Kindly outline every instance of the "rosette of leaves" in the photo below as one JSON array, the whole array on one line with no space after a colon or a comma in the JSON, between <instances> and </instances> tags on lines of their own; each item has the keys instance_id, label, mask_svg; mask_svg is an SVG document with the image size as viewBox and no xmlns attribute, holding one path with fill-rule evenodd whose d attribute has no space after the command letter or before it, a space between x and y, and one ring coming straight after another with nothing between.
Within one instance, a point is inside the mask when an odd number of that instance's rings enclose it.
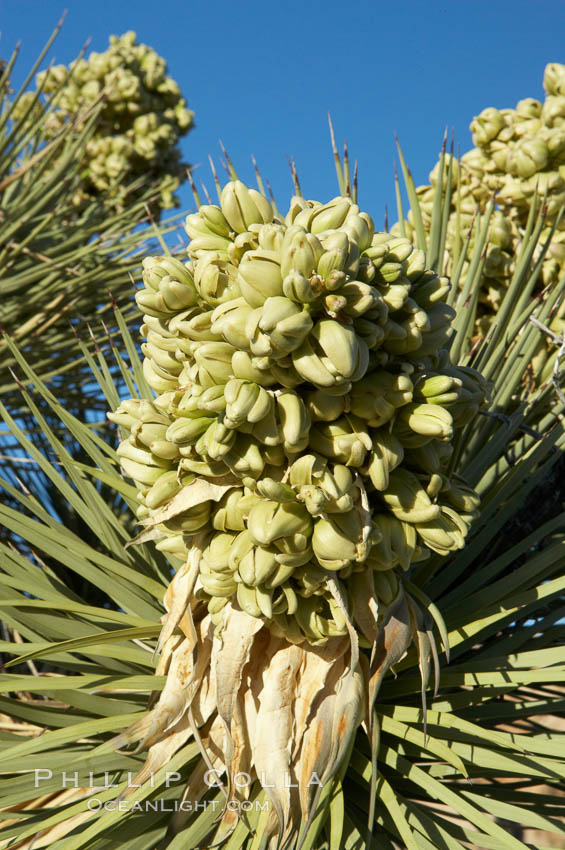
<instances>
[{"instance_id":1,"label":"rosette of leaves","mask_svg":"<svg viewBox=\"0 0 565 850\"><path fill-rule=\"evenodd\" d=\"M0 839L26 847L59 843L67 850L96 846L193 848L223 843L227 848L292 847L323 850L360 846L460 848L469 844L525 849L514 828L528 825L562 836L558 806L539 785L558 786L563 770L560 735L539 717L559 710L563 659L560 637L564 520L555 502L539 496L563 449L562 408L555 408L532 433L524 410L511 409L508 402L522 378L525 346L535 343L540 331L527 320L531 313L543 322L550 305L530 297L525 310L510 315L504 330L505 358L495 340L480 351L483 370L490 374L494 416L476 415L457 433L448 474L465 478L482 497L481 516L472 524L465 548L414 562L409 571L395 570L400 592L390 604L378 598L376 629L366 620L358 631L371 633L366 649L360 636L359 663L354 664L352 634L330 637L324 644L296 643L275 635L264 618L252 616L231 601L224 606L223 632L214 624L205 597L194 593L205 558L204 540L196 540L185 563L145 542L123 548L129 537L108 508L96 482L113 485L135 511L142 491L124 482L117 468L122 459L52 397L12 344L19 371L52 406L90 456L92 465L73 463L27 396L56 454L58 466L42 454L4 410L3 417L23 447L98 531L101 547L93 548L64 528L28 493L13 487L20 511L0 507L0 516L40 557L57 558L107 591L108 603L90 607L32 559L3 546L2 579L6 620L26 642L6 641L1 648L22 664L51 663L50 675L8 671L1 686L21 694L10 709L17 723L3 739L0 760L6 779L0 805L10 807ZM124 326L132 369L114 349L131 395L149 410L156 400ZM434 622L453 658L427 707L423 703L435 654ZM102 351L93 372L113 408L118 396ZM78 789L61 793L59 769L77 771ZM131 808L105 810L96 804L118 797ZM51 769L37 788L33 768ZM237 505L225 501L222 517L237 515ZM547 388L531 396L530 406L543 404ZM455 318L453 346L466 329ZM205 556L213 566L222 554L222 546ZM137 740L149 755L124 749ZM224 805L237 799L250 804L243 809ZM328 467L336 485L341 480L330 460ZM171 586L166 559L177 569ZM28 692L48 696L40 701L27 698ZM237 789L236 775L251 778ZM209 785L210 769L221 784ZM162 653L154 657L156 635Z\"/></svg>"},{"instance_id":2,"label":"rosette of leaves","mask_svg":"<svg viewBox=\"0 0 565 850\"><path fill-rule=\"evenodd\" d=\"M81 56L68 67L63 65L53 66L37 74L37 89L24 94L19 100L14 116L18 120L43 119L46 139L57 137L65 126L72 124L75 132L80 133L84 123L82 116L99 104L92 134L80 154L80 183L73 197L75 203L110 194L118 206L123 204L127 186L142 177L144 188L150 183L158 196L153 205L155 213L178 205L173 192L186 177L187 165L182 162L179 141L193 127L193 112L189 110L176 82L168 76L166 62L149 46L137 43L136 34L130 31L121 36L110 36L110 47L103 53L92 52L88 57Z\"/></svg>"}]
</instances>

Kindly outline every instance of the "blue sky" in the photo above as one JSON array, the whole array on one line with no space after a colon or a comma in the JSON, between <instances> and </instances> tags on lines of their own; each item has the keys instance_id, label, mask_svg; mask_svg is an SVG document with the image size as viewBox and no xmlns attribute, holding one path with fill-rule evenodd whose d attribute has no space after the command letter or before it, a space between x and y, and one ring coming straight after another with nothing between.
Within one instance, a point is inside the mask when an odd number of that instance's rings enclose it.
<instances>
[{"instance_id":1,"label":"blue sky","mask_svg":"<svg viewBox=\"0 0 565 850\"><path fill-rule=\"evenodd\" d=\"M282 209L292 191L285 155L295 156L305 195L324 201L337 194L326 115L331 110L338 140L347 139L352 157L359 160L360 202L382 227L384 207L388 203L394 221L393 131L398 133L417 183L425 182L435 162L445 126L453 127L463 152L472 146L468 123L485 106L509 107L525 96L542 97L543 68L548 61L565 61L565 4L560 0L463 0L442 3L420 0L390 2L281 0L277 3L246 0L201 3L159 0L0 0L0 56L7 58L18 39L21 43L20 78L44 43L65 7L69 15L51 53L57 61L69 63L89 36L92 50L105 50L109 35L132 29L163 56L196 116L196 127L183 142L184 157L193 164L203 163L197 174L210 184L207 154L219 155L218 139L222 138L243 179L252 180L251 153L255 154L263 174L269 178ZM182 207L191 207L190 192L182 189Z\"/></svg>"}]
</instances>

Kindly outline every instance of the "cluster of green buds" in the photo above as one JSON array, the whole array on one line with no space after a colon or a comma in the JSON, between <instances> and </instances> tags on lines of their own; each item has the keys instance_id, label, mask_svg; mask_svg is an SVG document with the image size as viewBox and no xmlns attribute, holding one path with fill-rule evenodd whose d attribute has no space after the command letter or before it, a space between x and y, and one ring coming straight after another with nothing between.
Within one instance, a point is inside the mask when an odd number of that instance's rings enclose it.
<instances>
[{"instance_id":1,"label":"cluster of green buds","mask_svg":"<svg viewBox=\"0 0 565 850\"><path fill-rule=\"evenodd\" d=\"M86 146L82 164L84 187L77 193L76 202L111 189L116 191L140 178L155 185L160 195L159 208L175 207L174 191L186 174L186 165L182 163L178 141L192 126L193 114L187 107L176 82L168 76L166 62L151 47L136 43L136 34L130 31L119 37L111 35L109 49L102 53L92 52L88 58L80 58L68 66L54 66L37 74L37 89L49 97L44 108L34 92L29 92L19 101L16 117L30 116L45 108L44 128L47 137L56 135L64 125L80 116L87 117L91 108L101 103L94 132ZM82 129L79 120L77 130Z\"/></svg>"},{"instance_id":2,"label":"cluster of green buds","mask_svg":"<svg viewBox=\"0 0 565 850\"><path fill-rule=\"evenodd\" d=\"M532 98L523 99L512 109L487 108L470 123L477 154L473 157L468 156L468 163L472 161L475 173L490 192L496 191L499 205L510 208L512 214L524 225L535 192L543 194L547 191L547 211L549 220L554 218L565 203L565 65L553 63L546 66L544 77L545 99L543 103Z\"/></svg>"},{"instance_id":3,"label":"cluster of green buds","mask_svg":"<svg viewBox=\"0 0 565 850\"><path fill-rule=\"evenodd\" d=\"M444 555L461 547L479 503L475 494L448 471L454 433L476 414L486 395L483 379L474 370L453 365L445 348L455 312L444 303L449 281L426 268L425 254L404 238L375 231L372 219L346 196L323 204L295 196L284 219L261 193L235 180L222 189L219 205L205 205L186 219L189 261L169 256L144 260L144 287L137 292L137 303L144 313L144 376L158 396L152 401L131 398L110 415L126 435L118 450L123 471L139 487L139 518L149 527L159 549L186 561L195 534L202 549L196 593L218 620L229 601L291 641L318 643L347 632L347 612L355 617L356 599L368 570L385 606L398 592L398 573L435 552ZM184 495L204 481L211 487L196 505Z\"/></svg>"},{"instance_id":4,"label":"cluster of green buds","mask_svg":"<svg viewBox=\"0 0 565 850\"><path fill-rule=\"evenodd\" d=\"M565 203L565 65L551 63L546 66L544 80L546 95L544 102L529 98L519 101L514 109L485 108L470 124L475 147L450 164L451 184L451 205L446 237L444 271L451 276L460 265L459 283L464 286L477 229L476 213L485 211L488 202L494 198L497 208L490 222L485 262L482 270L477 328L483 337L501 303L514 271L530 209L535 196L546 198L545 211L547 227L540 237L539 246L543 245L550 233L550 227ZM560 279L565 269L565 221L561 221L553 236L540 270L540 289ZM439 162L430 174L430 184L418 187L417 192L424 228L430 233L434 199L438 191L440 166ZM414 234L414 218L409 214L404 230L411 239ZM471 240L466 259L460 264L462 247L470 233ZM446 192L446 171L450 158L447 154L443 171L442 192ZM392 231L400 231L396 224Z\"/></svg>"}]
</instances>

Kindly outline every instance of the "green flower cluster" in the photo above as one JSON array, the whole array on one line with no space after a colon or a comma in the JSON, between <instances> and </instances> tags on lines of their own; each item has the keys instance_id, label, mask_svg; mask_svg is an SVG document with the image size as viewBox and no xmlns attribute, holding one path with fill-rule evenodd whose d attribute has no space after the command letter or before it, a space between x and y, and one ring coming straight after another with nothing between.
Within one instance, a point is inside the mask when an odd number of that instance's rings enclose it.
<instances>
[{"instance_id":1,"label":"green flower cluster","mask_svg":"<svg viewBox=\"0 0 565 850\"><path fill-rule=\"evenodd\" d=\"M482 190L475 189L475 196L484 198L485 193L497 192L497 200L522 226L526 222L534 193L543 194L547 191L547 210L549 220L553 220L565 203L565 65L553 63L546 66L544 80L546 95L544 103L531 98L520 100L514 109L487 108L470 123L476 149L465 155L462 160L474 183L482 184Z\"/></svg>"},{"instance_id":2,"label":"green flower cluster","mask_svg":"<svg viewBox=\"0 0 565 850\"><path fill-rule=\"evenodd\" d=\"M484 335L500 305L513 274L530 208L536 192L539 197L546 196L546 228L540 236L540 247L550 234L550 227L565 204L565 64L551 63L546 66L544 77L545 99L543 103L532 98L521 99L513 109L485 108L470 124L475 147L451 163L452 207L447 230L445 271L452 276L460 259L456 244L462 244L472 229L477 208L484 211L488 202L494 197L498 208L491 219L486 260L482 275L478 330ZM559 280L565 270L565 221L561 221L553 237L540 271L540 289ZM430 174L430 185L418 187L417 191L425 229L430 232L434 198L438 190L439 163ZM557 333L564 329L565 323L558 315L551 326ZM463 264L460 282L464 283L469 264L468 259ZM413 218L409 216L407 235L413 236Z\"/></svg>"},{"instance_id":3,"label":"green flower cluster","mask_svg":"<svg viewBox=\"0 0 565 850\"><path fill-rule=\"evenodd\" d=\"M189 262L166 256L144 261L144 287L136 295L144 314L144 374L158 398L126 400L110 418L128 434L118 449L123 471L139 487L139 517L159 537L158 548L186 560L195 534L203 546L196 591L216 616L230 600L289 640L319 643L346 632L348 614L355 619L356 602L369 573L385 606L395 598L398 588L396 569L405 570L434 551L443 555L462 547L479 499L463 482L447 473L454 431L471 420L484 400L484 383L476 371L451 364L445 347L454 313L444 302L449 281L426 268L425 255L406 239L375 232L372 219L348 198L338 197L325 204L294 197L283 220L263 196L236 180L223 187L219 206L203 206L186 220ZM185 494L204 481L219 492L181 510Z\"/></svg>"},{"instance_id":4,"label":"green flower cluster","mask_svg":"<svg viewBox=\"0 0 565 850\"><path fill-rule=\"evenodd\" d=\"M35 92L29 92L19 100L15 117L36 117L45 110L45 131L47 138L56 136L65 124L73 120L79 132L91 109L100 103L101 108L96 120L95 130L85 149L82 162L83 186L76 196L76 202L110 190L119 194L136 179L143 178L145 186L154 184L159 194L159 206L166 209L175 206L174 192L185 175L187 166L182 163L178 142L192 127L193 113L189 110L176 82L168 76L166 62L151 47L136 43L135 32L128 32L120 37L110 36L110 48L102 53L93 53L72 63L69 68L63 65L54 66L37 74L37 88L50 97L43 107Z\"/></svg>"}]
</instances>

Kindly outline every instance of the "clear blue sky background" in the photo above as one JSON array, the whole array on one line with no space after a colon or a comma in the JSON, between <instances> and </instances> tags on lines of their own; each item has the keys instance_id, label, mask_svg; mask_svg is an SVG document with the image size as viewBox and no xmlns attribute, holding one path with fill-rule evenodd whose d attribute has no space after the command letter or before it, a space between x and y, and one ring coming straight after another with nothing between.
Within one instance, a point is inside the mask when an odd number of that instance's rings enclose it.
<instances>
[{"instance_id":1,"label":"clear blue sky background","mask_svg":"<svg viewBox=\"0 0 565 850\"><path fill-rule=\"evenodd\" d=\"M477 0L374 2L359 0L278 0L244 0L199 2L163 0L0 0L0 56L7 58L16 42L21 39L20 79L50 34L64 8L68 8L67 20L51 54L59 62L69 63L89 36L92 50L105 50L109 35L132 29L163 56L196 116L196 127L183 142L184 157L193 164L202 163L199 173L210 184L207 155L218 156L218 139L222 138L243 179L253 179L249 155L254 152L263 174L269 178L282 209L292 191L285 155L295 156L305 195L323 200L337 194L329 143L327 112L331 110L338 140L347 139L352 157L359 160L360 201L382 227L384 205L388 203L394 221L393 131L397 130L417 183L424 183L435 162L445 126L453 127L462 152L472 146L468 123L485 106L509 107L525 96L542 97L543 68L548 61L565 62L565 3L561 0ZM180 191L183 208L191 207L190 190Z\"/></svg>"}]
</instances>

